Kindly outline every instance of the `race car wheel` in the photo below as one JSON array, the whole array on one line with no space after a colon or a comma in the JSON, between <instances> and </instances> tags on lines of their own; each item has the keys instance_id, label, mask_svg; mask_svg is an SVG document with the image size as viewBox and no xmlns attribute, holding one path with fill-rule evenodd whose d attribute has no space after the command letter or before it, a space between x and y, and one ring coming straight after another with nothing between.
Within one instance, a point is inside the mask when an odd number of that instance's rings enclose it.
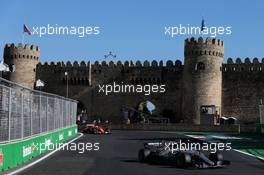
<instances>
[{"instance_id":1,"label":"race car wheel","mask_svg":"<svg viewBox=\"0 0 264 175\"><path fill-rule=\"evenodd\" d=\"M150 152L150 150L144 149L140 149L138 153L138 158L139 162L146 162L146 158L149 156Z\"/></svg>"},{"instance_id":2,"label":"race car wheel","mask_svg":"<svg viewBox=\"0 0 264 175\"><path fill-rule=\"evenodd\" d=\"M94 128L93 129L93 133L95 134L99 134L98 129Z\"/></svg>"},{"instance_id":3,"label":"race car wheel","mask_svg":"<svg viewBox=\"0 0 264 175\"><path fill-rule=\"evenodd\" d=\"M188 163L192 162L191 161L191 156L188 154L181 152L176 156L176 166L180 168L184 168L187 167Z\"/></svg>"},{"instance_id":4,"label":"race car wheel","mask_svg":"<svg viewBox=\"0 0 264 175\"><path fill-rule=\"evenodd\" d=\"M223 155L221 153L217 152L215 153L210 153L208 158L216 164L218 161L222 161L223 159Z\"/></svg>"}]
</instances>

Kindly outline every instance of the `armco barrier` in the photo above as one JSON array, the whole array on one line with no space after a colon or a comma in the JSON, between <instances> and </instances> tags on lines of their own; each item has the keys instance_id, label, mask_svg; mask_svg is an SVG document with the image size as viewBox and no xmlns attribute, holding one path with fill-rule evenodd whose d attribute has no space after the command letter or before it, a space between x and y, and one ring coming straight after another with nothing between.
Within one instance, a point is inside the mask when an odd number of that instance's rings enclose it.
<instances>
[{"instance_id":1,"label":"armco barrier","mask_svg":"<svg viewBox=\"0 0 264 175\"><path fill-rule=\"evenodd\" d=\"M127 125L123 124L117 125L114 124L106 126L113 130L140 130L159 131L175 131L184 132L188 131L197 132L227 132L238 133L239 131L239 125L201 125L181 124L135 124Z\"/></svg>"},{"instance_id":2,"label":"armco barrier","mask_svg":"<svg viewBox=\"0 0 264 175\"><path fill-rule=\"evenodd\" d=\"M240 133L264 133L264 125L257 124L247 125L238 125L240 124L234 125L203 125L183 124L133 124L129 125L121 124L111 124L109 125L105 125L105 127L107 127L113 130L139 130L160 131L168 131L189 132L219 132Z\"/></svg>"},{"instance_id":3,"label":"armco barrier","mask_svg":"<svg viewBox=\"0 0 264 175\"><path fill-rule=\"evenodd\" d=\"M69 127L57 130L53 132L51 132L26 139L21 140L0 145L0 172L13 168L26 162L33 158L38 156L43 153L47 151L48 147L49 146L57 144L62 143L69 140L77 135L77 127L78 126L74 125Z\"/></svg>"},{"instance_id":4,"label":"armco barrier","mask_svg":"<svg viewBox=\"0 0 264 175\"><path fill-rule=\"evenodd\" d=\"M263 135L264 131L264 124L252 124L250 125L240 125L240 129L239 127L241 133L262 133Z\"/></svg>"}]
</instances>

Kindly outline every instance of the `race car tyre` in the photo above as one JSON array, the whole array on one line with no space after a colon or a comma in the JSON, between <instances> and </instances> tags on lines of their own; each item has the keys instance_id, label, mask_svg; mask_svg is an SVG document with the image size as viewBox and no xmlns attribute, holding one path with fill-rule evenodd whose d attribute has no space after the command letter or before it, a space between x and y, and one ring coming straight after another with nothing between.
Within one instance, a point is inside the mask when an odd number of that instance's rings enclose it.
<instances>
[{"instance_id":1,"label":"race car tyre","mask_svg":"<svg viewBox=\"0 0 264 175\"><path fill-rule=\"evenodd\" d=\"M150 153L150 150L144 149L140 149L138 153L138 158L139 162L146 162L146 160Z\"/></svg>"},{"instance_id":2,"label":"race car tyre","mask_svg":"<svg viewBox=\"0 0 264 175\"><path fill-rule=\"evenodd\" d=\"M217 152L215 153L210 153L208 157L208 158L216 164L218 161L222 161L223 159L223 155L221 153Z\"/></svg>"},{"instance_id":3,"label":"race car tyre","mask_svg":"<svg viewBox=\"0 0 264 175\"><path fill-rule=\"evenodd\" d=\"M98 129L93 128L93 133L95 134L99 134Z\"/></svg>"},{"instance_id":4,"label":"race car tyre","mask_svg":"<svg viewBox=\"0 0 264 175\"><path fill-rule=\"evenodd\" d=\"M180 168L184 168L187 167L190 162L191 164L191 156L188 154L181 152L179 152L176 157L176 166Z\"/></svg>"}]
</instances>

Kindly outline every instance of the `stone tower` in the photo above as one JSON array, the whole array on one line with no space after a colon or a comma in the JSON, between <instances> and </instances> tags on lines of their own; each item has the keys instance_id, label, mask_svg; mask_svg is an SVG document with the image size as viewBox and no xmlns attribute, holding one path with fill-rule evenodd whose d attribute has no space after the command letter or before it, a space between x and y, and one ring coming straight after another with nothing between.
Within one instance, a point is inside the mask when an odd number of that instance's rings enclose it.
<instances>
[{"instance_id":1,"label":"stone tower","mask_svg":"<svg viewBox=\"0 0 264 175\"><path fill-rule=\"evenodd\" d=\"M34 88L35 81L36 75L36 66L39 62L40 51L39 47L35 45L31 45L27 44L24 47L23 44L19 43L17 47L15 44L6 44L4 50L4 62L9 65L11 71L7 76L8 79L15 82L30 88Z\"/></svg>"},{"instance_id":2,"label":"stone tower","mask_svg":"<svg viewBox=\"0 0 264 175\"><path fill-rule=\"evenodd\" d=\"M213 38L208 38L204 41L202 37L198 39L192 38L185 40L184 51L184 58L185 56L184 64L183 81L184 79L183 100L183 104L182 109L183 115L189 123L200 124L200 105L216 105L221 107L222 87L222 67L224 51L224 45L223 41Z\"/></svg>"}]
</instances>

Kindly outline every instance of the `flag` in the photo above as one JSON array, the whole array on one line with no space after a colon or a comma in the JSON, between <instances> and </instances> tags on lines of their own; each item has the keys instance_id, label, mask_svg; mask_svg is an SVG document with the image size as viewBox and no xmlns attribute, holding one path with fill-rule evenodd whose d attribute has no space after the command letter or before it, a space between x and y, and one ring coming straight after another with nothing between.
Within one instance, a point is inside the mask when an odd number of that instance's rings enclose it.
<instances>
[{"instance_id":1,"label":"flag","mask_svg":"<svg viewBox=\"0 0 264 175\"><path fill-rule=\"evenodd\" d=\"M27 35L32 35L32 33L30 29L24 24L23 29L24 34L25 32L29 34Z\"/></svg>"},{"instance_id":2,"label":"flag","mask_svg":"<svg viewBox=\"0 0 264 175\"><path fill-rule=\"evenodd\" d=\"M9 66L3 62L1 60L0 65L0 71L7 72L9 72Z\"/></svg>"},{"instance_id":3,"label":"flag","mask_svg":"<svg viewBox=\"0 0 264 175\"><path fill-rule=\"evenodd\" d=\"M201 27L201 31L203 31L205 26L204 18L203 20L202 18Z\"/></svg>"},{"instance_id":4,"label":"flag","mask_svg":"<svg viewBox=\"0 0 264 175\"><path fill-rule=\"evenodd\" d=\"M36 83L36 87L44 87L44 82L39 79L38 79Z\"/></svg>"}]
</instances>

